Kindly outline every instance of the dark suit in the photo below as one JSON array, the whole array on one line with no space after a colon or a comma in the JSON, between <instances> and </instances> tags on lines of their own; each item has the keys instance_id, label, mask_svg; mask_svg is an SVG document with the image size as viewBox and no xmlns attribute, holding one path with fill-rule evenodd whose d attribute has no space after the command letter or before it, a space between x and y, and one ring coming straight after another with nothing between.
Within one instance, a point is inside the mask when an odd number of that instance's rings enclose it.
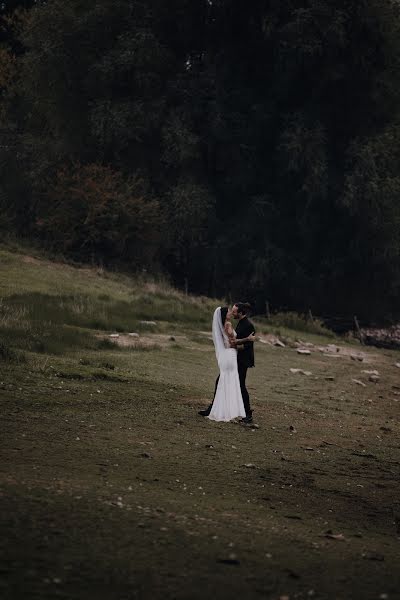
<instances>
[{"instance_id":1,"label":"dark suit","mask_svg":"<svg viewBox=\"0 0 400 600\"><path fill-rule=\"evenodd\" d=\"M238 347L238 353L237 357L239 378L241 390L246 416L251 416L252 412L250 406L249 395L246 386L247 369L255 366L254 355L254 342L245 342L242 348ZM254 332L255 334L255 328L252 322L247 317L243 317L238 323L236 329L237 339L242 339L247 337Z\"/></svg>"},{"instance_id":2,"label":"dark suit","mask_svg":"<svg viewBox=\"0 0 400 600\"><path fill-rule=\"evenodd\" d=\"M254 342L245 342L242 348L238 348L237 360L238 366L238 371L241 390L246 416L251 416L252 412L250 406L249 395L245 384L248 368L255 367L254 354ZM252 322L247 317L243 317L238 323L236 329L237 339L243 339L255 332L255 328ZM216 381L214 393L214 400L219 380L219 375ZM208 409L211 412L212 402Z\"/></svg>"},{"instance_id":3,"label":"dark suit","mask_svg":"<svg viewBox=\"0 0 400 600\"><path fill-rule=\"evenodd\" d=\"M243 349L238 350L238 367L240 366L250 368L255 366L254 357L254 342L245 342ZM247 337L256 331L254 325L246 316L238 322L236 329L237 339L242 339Z\"/></svg>"}]
</instances>

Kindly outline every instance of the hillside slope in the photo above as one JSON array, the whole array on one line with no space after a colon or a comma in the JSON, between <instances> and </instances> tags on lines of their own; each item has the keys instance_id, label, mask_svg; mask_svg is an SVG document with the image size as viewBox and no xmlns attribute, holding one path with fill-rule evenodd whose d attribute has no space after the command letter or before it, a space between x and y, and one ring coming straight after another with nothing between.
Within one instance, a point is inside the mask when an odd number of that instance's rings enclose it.
<instances>
[{"instance_id":1,"label":"hillside slope","mask_svg":"<svg viewBox=\"0 0 400 600\"><path fill-rule=\"evenodd\" d=\"M398 501L400 368L399 353L355 346L334 340L339 351L329 351L330 338L300 335L314 342L309 355L298 354L294 339L300 334L292 332L293 343L282 347L257 342L256 365L247 378L258 428L210 422L196 414L211 399L217 368L208 330L215 300L186 297L165 286L31 258L3 250L0 254L0 334L5 352L0 357L0 396L2 420L0 483L2 590L4 598L38 597L95 598L203 599L207 593L216 598L282 598L358 599L397 598L400 582L397 566L400 514ZM379 382L371 382L369 371L379 371ZM114 340L133 340L122 347ZM292 373L290 369L300 369L311 374ZM119 330L122 338L108 337ZM269 328L262 324L263 340Z\"/></svg>"}]
</instances>

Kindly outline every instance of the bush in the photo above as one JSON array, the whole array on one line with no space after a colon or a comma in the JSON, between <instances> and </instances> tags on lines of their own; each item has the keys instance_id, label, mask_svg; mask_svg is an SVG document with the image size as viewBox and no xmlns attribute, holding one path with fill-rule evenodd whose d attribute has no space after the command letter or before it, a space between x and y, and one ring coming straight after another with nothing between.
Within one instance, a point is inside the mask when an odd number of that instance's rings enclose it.
<instances>
[{"instance_id":1,"label":"bush","mask_svg":"<svg viewBox=\"0 0 400 600\"><path fill-rule=\"evenodd\" d=\"M273 328L284 328L300 332L326 336L331 337L335 337L333 332L326 328L321 320L315 318L311 320L304 316L295 312L280 312L272 315L268 320L264 321L265 325L270 329Z\"/></svg>"},{"instance_id":2,"label":"bush","mask_svg":"<svg viewBox=\"0 0 400 600\"><path fill-rule=\"evenodd\" d=\"M48 183L44 201L40 202L36 227L39 233L51 247L60 250L65 254L81 260L106 262L119 261L128 262L132 268L145 265L151 265L158 248L160 233L160 214L158 202L146 197L143 183L137 179L127 179L118 171L96 164L83 165L75 164L71 166L63 166Z\"/></svg>"},{"instance_id":3,"label":"bush","mask_svg":"<svg viewBox=\"0 0 400 600\"><path fill-rule=\"evenodd\" d=\"M7 344L5 342L0 340L0 361L8 363L22 363L26 361L26 357L22 352L18 352L14 350Z\"/></svg>"}]
</instances>

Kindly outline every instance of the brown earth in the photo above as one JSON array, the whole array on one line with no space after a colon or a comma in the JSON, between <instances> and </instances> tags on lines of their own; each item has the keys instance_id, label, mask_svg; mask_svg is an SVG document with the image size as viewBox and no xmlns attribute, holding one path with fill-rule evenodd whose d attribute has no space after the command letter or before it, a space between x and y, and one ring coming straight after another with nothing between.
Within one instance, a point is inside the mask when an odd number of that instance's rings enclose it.
<instances>
[{"instance_id":1,"label":"brown earth","mask_svg":"<svg viewBox=\"0 0 400 600\"><path fill-rule=\"evenodd\" d=\"M348 346L337 361L319 351L307 356L298 355L296 349L257 344L256 367L247 378L258 428L214 423L196 413L208 403L217 371L210 341L189 333L176 340L148 338L163 349L136 348L73 354L57 358L32 355L25 366L1 366L0 383L2 422L0 477L1 542L1 598L138 599L262 598L370 599L400 599L399 543L400 535L399 467L400 463L399 416L400 386L399 353L365 348L365 363L352 360L347 354L360 352L360 347ZM380 382L371 383L365 369L378 369ZM290 367L311 371L312 375L290 374ZM353 383L360 379L366 387Z\"/></svg>"}]
</instances>

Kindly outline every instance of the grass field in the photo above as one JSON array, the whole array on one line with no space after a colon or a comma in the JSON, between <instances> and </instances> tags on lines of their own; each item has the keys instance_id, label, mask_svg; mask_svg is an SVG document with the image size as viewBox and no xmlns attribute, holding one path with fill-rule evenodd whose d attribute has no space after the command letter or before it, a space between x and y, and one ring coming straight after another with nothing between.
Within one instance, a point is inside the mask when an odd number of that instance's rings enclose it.
<instances>
[{"instance_id":1,"label":"grass field","mask_svg":"<svg viewBox=\"0 0 400 600\"><path fill-rule=\"evenodd\" d=\"M294 347L280 348L257 342L255 367L247 377L257 428L214 423L196 413L209 402L217 373L212 344L207 335L216 301L186 297L162 284L140 281L92 269L80 269L5 250L0 250L0 394L2 422L0 476L0 593L2 598L130 599L295 598L382 600L400 598L399 550L400 532L399 468L400 464L399 417L400 385L399 353L355 346L330 338L285 329L285 334L322 345L334 342L348 350L335 356L314 349L309 356L298 355ZM109 341L108 334L140 333L125 347ZM379 370L380 381L373 384L363 370ZM363 350L364 362L351 359L349 353ZM290 367L312 371L310 376L290 373ZM262 322L258 331L268 331L268 323Z\"/></svg>"}]
</instances>

